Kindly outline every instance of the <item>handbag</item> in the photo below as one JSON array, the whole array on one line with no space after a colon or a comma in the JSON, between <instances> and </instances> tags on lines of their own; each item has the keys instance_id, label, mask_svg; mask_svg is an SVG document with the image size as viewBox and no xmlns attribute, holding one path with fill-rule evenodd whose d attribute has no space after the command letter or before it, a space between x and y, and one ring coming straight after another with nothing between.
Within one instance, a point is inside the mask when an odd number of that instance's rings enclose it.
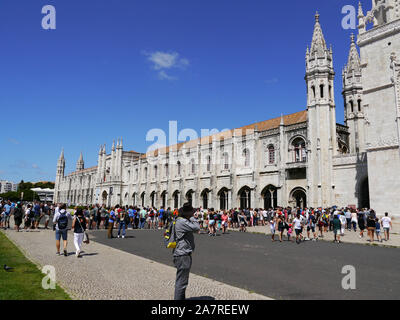
<instances>
[{"instance_id":1,"label":"handbag","mask_svg":"<svg viewBox=\"0 0 400 320\"><path fill-rule=\"evenodd\" d=\"M89 236L87 232L85 230L84 232L84 236L83 243L88 244L90 243ZM80 220L78 216L77 218L77 222L78 221L82 230L84 230L81 223L80 224Z\"/></svg>"}]
</instances>

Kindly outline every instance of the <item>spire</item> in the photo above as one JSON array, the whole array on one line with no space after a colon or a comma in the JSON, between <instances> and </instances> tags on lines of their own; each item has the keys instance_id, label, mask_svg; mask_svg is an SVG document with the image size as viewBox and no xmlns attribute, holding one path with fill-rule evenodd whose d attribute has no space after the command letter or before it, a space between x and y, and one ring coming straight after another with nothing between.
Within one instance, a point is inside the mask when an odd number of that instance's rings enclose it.
<instances>
[{"instance_id":1,"label":"spire","mask_svg":"<svg viewBox=\"0 0 400 320\"><path fill-rule=\"evenodd\" d=\"M351 43L348 61L346 68L347 73L350 74L354 71L356 73L360 73L361 71L361 63L358 51L355 43L355 39L354 34L351 34Z\"/></svg>"},{"instance_id":2,"label":"spire","mask_svg":"<svg viewBox=\"0 0 400 320\"><path fill-rule=\"evenodd\" d=\"M325 55L325 51L327 50L327 46L324 37L321 26L319 20L320 14L319 16L318 11L315 16L315 23L313 36L311 46L310 53L312 57L316 54L320 57L324 57Z\"/></svg>"},{"instance_id":3,"label":"spire","mask_svg":"<svg viewBox=\"0 0 400 320\"><path fill-rule=\"evenodd\" d=\"M359 19L364 17L364 15L361 1L359 1L358 8L358 17Z\"/></svg>"},{"instance_id":4,"label":"spire","mask_svg":"<svg viewBox=\"0 0 400 320\"><path fill-rule=\"evenodd\" d=\"M122 150L123 146L123 140L121 136L120 143L120 147Z\"/></svg>"},{"instance_id":5,"label":"spire","mask_svg":"<svg viewBox=\"0 0 400 320\"><path fill-rule=\"evenodd\" d=\"M284 126L284 117L282 112L281 114L281 119L280 126Z\"/></svg>"},{"instance_id":6,"label":"spire","mask_svg":"<svg viewBox=\"0 0 400 320\"><path fill-rule=\"evenodd\" d=\"M84 168L84 164L82 152L81 151L79 159L77 163L76 170L79 171L83 170Z\"/></svg>"},{"instance_id":7,"label":"spire","mask_svg":"<svg viewBox=\"0 0 400 320\"><path fill-rule=\"evenodd\" d=\"M113 140L112 151L115 151L115 140Z\"/></svg>"},{"instance_id":8,"label":"spire","mask_svg":"<svg viewBox=\"0 0 400 320\"><path fill-rule=\"evenodd\" d=\"M59 160L64 160L64 149L63 147L60 155Z\"/></svg>"}]
</instances>

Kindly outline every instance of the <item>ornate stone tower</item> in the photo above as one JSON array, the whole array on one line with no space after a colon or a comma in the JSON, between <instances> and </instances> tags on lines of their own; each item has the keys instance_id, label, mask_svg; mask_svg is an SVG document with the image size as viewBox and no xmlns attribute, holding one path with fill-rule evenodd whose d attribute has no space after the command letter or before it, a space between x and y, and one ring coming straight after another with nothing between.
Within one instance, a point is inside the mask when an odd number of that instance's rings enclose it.
<instances>
[{"instance_id":1,"label":"ornate stone tower","mask_svg":"<svg viewBox=\"0 0 400 320\"><path fill-rule=\"evenodd\" d=\"M363 92L363 105L364 113L367 120L366 133L366 147L368 162L368 181L371 207L376 210L378 214L390 213L400 215L400 210L398 206L393 200L398 198L400 193L400 110L398 92L398 84L395 79L398 75L398 70L396 76L396 56L400 56L400 2L395 0L373 0L372 9L365 16L360 4L359 13L359 32L357 44L360 48ZM373 22L373 26L367 30L367 25Z\"/></svg>"},{"instance_id":2,"label":"ornate stone tower","mask_svg":"<svg viewBox=\"0 0 400 320\"><path fill-rule=\"evenodd\" d=\"M98 157L97 174L97 183L101 183L100 184L104 181L104 174L103 161L103 157L105 153L105 147L106 146L102 145L99 150Z\"/></svg>"},{"instance_id":3,"label":"ornate stone tower","mask_svg":"<svg viewBox=\"0 0 400 320\"><path fill-rule=\"evenodd\" d=\"M76 166L76 171L79 171L84 170L84 165L83 156L81 152L80 155L80 156Z\"/></svg>"},{"instance_id":4,"label":"ornate stone tower","mask_svg":"<svg viewBox=\"0 0 400 320\"><path fill-rule=\"evenodd\" d=\"M307 173L309 206L316 207L321 206L326 207L332 205L333 201L333 191L334 185L333 180L332 157L337 154L336 122L334 92L334 75L332 49L328 49L322 31L319 20L318 12L315 17L315 23L314 32L310 49L307 49L306 58L306 74L305 78L307 85L308 135L308 168Z\"/></svg>"},{"instance_id":5,"label":"ornate stone tower","mask_svg":"<svg viewBox=\"0 0 400 320\"><path fill-rule=\"evenodd\" d=\"M65 168L64 149L62 149L62 151L58 160L57 165L57 172L56 176L55 187L54 202L56 203L60 201L60 189L63 178L64 178Z\"/></svg>"},{"instance_id":6,"label":"ornate stone tower","mask_svg":"<svg viewBox=\"0 0 400 320\"><path fill-rule=\"evenodd\" d=\"M344 69L342 74L343 86L343 94L345 110L345 123L349 128L350 137L349 138L349 146L351 154L355 154L365 152L365 125L364 110L362 105L363 99L362 74L361 73L361 62L354 39L354 34L351 37L351 46L347 65Z\"/></svg>"}]
</instances>

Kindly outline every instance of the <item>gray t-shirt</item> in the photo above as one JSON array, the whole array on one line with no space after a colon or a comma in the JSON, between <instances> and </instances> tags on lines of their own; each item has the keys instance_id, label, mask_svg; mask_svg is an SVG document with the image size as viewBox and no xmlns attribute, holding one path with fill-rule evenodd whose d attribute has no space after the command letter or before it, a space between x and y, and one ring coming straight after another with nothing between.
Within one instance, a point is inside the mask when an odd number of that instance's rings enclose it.
<instances>
[{"instance_id":1,"label":"gray t-shirt","mask_svg":"<svg viewBox=\"0 0 400 320\"><path fill-rule=\"evenodd\" d=\"M69 220L73 219L72 218L71 214L67 211L63 209L61 210L56 213L55 214L53 220L54 225L55 223L56 230L59 230L58 225L58 221L61 215L62 214L66 214L66 215L68 219Z\"/></svg>"}]
</instances>

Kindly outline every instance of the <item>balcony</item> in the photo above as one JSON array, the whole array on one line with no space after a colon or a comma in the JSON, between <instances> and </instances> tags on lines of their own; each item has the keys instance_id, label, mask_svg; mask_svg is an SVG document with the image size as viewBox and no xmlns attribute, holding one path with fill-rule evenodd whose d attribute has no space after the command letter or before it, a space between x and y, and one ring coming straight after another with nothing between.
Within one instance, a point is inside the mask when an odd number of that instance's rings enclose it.
<instances>
[{"instance_id":1,"label":"balcony","mask_svg":"<svg viewBox=\"0 0 400 320\"><path fill-rule=\"evenodd\" d=\"M306 160L303 161L291 162L286 163L286 169L294 169L307 168L308 166L308 164Z\"/></svg>"}]
</instances>

